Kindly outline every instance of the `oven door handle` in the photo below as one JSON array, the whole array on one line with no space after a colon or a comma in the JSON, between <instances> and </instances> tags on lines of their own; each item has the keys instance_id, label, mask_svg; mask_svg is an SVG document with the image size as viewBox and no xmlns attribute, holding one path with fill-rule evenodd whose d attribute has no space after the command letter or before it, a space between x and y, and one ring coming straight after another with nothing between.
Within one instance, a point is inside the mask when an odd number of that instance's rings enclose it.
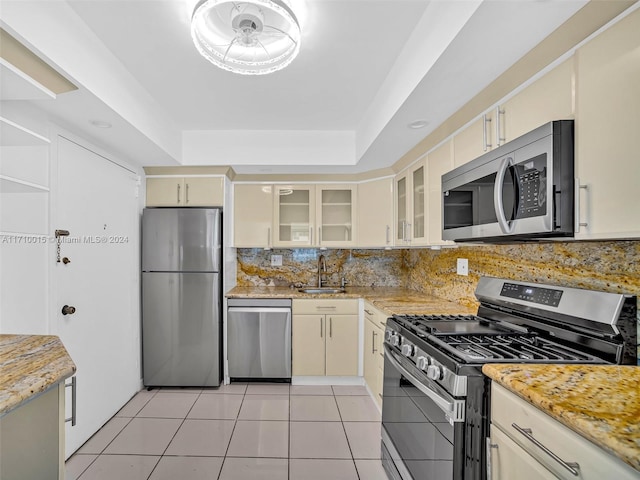
<instances>
[{"instance_id":1,"label":"oven door handle","mask_svg":"<svg viewBox=\"0 0 640 480\"><path fill-rule=\"evenodd\" d=\"M432 400L445 414L450 423L464 422L465 418L464 405L464 401L457 400L453 398L447 399L427 386L414 375L405 368L400 361L396 358L394 353L386 343L384 346L385 356L398 371L405 377L421 392Z\"/></svg>"}]
</instances>

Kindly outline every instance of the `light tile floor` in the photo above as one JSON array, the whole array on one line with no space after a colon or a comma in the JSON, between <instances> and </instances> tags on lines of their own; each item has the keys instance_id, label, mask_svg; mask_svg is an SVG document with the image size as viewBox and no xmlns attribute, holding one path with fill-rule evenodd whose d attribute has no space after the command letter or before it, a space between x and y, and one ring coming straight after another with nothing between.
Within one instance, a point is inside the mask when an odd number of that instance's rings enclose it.
<instances>
[{"instance_id":1,"label":"light tile floor","mask_svg":"<svg viewBox=\"0 0 640 480\"><path fill-rule=\"evenodd\" d=\"M387 480L380 461L380 414L363 386L291 386L287 384L232 384L215 389L159 389L141 391L67 461L66 468L68 480L309 480Z\"/></svg>"}]
</instances>

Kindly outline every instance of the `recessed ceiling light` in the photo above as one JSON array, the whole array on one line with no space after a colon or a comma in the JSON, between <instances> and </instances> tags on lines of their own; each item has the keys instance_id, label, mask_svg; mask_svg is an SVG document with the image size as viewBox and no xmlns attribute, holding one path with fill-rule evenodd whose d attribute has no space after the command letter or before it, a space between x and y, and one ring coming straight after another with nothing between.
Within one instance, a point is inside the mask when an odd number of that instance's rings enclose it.
<instances>
[{"instance_id":1,"label":"recessed ceiling light","mask_svg":"<svg viewBox=\"0 0 640 480\"><path fill-rule=\"evenodd\" d=\"M423 128L428 125L429 122L425 120L416 120L408 124L408 127L412 129L419 129Z\"/></svg>"},{"instance_id":2,"label":"recessed ceiling light","mask_svg":"<svg viewBox=\"0 0 640 480\"><path fill-rule=\"evenodd\" d=\"M89 123L93 126L97 128L107 129L112 127L112 125L110 122L99 120L90 120L91 121Z\"/></svg>"}]
</instances>

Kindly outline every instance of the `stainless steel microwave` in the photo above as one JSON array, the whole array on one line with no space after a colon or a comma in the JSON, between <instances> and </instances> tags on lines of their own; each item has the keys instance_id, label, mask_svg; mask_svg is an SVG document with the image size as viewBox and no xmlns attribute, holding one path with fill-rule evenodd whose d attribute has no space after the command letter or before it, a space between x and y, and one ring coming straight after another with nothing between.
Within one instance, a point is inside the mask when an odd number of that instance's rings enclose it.
<instances>
[{"instance_id":1,"label":"stainless steel microwave","mask_svg":"<svg viewBox=\"0 0 640 480\"><path fill-rule=\"evenodd\" d=\"M482 241L491 242L502 242L541 239L559 237L573 237L574 231L574 120L560 120L548 123L453 170L442 176L442 195L443 239L464 242Z\"/></svg>"}]
</instances>

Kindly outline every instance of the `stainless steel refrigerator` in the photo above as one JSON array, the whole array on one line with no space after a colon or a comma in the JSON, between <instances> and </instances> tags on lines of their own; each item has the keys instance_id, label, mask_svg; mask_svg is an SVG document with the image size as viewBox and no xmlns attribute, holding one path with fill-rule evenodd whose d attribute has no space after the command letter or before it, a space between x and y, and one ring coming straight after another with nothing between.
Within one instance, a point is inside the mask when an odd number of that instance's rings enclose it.
<instances>
[{"instance_id":1,"label":"stainless steel refrigerator","mask_svg":"<svg viewBox=\"0 0 640 480\"><path fill-rule=\"evenodd\" d=\"M142 327L143 381L145 386L219 386L221 382L221 327L222 323L221 280L221 210L216 208L144 208L142 220Z\"/></svg>"}]
</instances>

